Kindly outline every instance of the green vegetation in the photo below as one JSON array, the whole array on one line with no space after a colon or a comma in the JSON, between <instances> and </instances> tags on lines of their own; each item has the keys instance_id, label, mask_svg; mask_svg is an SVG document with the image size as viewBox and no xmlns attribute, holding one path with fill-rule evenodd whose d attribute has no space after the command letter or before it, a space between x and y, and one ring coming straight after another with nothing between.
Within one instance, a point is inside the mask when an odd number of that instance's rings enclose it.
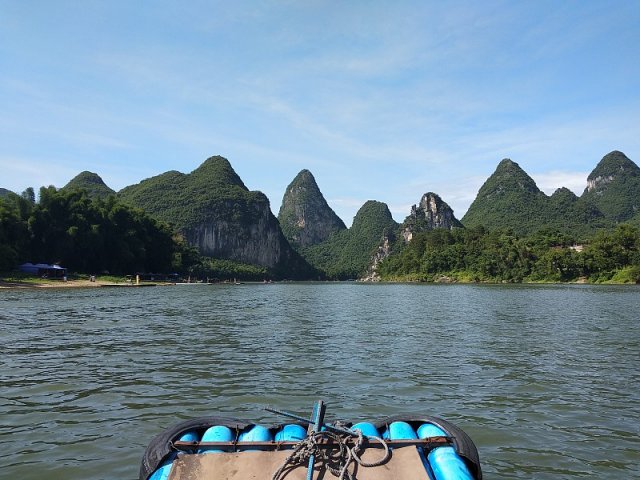
<instances>
[{"instance_id":1,"label":"green vegetation","mask_svg":"<svg viewBox=\"0 0 640 480\"><path fill-rule=\"evenodd\" d=\"M480 189L476 198L463 218L461 223L466 227L471 228L483 226L488 229L509 228L520 234L532 233L536 231L549 220L549 213L547 209L547 196L539 190L534 181L513 161L506 159L501 161L493 175L490 176Z\"/></svg>"},{"instance_id":2,"label":"green vegetation","mask_svg":"<svg viewBox=\"0 0 640 480\"><path fill-rule=\"evenodd\" d=\"M302 248L318 244L328 239L332 233L347 229L343 222L328 205L313 176L308 170L302 170L287 187L278 216L279 223L285 237L294 248Z\"/></svg>"},{"instance_id":3,"label":"green vegetation","mask_svg":"<svg viewBox=\"0 0 640 480\"><path fill-rule=\"evenodd\" d=\"M566 188L560 188L550 198L539 190L532 179L516 164L509 160L503 160L481 188L475 200L462 220L465 227L473 228L483 226L490 230L510 228L519 235L533 234L542 228L554 229L571 234L582 240L588 239L601 229L612 229L617 223L630 221L640 208L640 169L621 152L612 152L604 157L588 178L589 187L582 196L578 197Z\"/></svg>"},{"instance_id":4,"label":"green vegetation","mask_svg":"<svg viewBox=\"0 0 640 480\"><path fill-rule=\"evenodd\" d=\"M591 202L608 218L614 222L624 222L630 220L640 209L640 168L620 151L614 151L604 157L588 177L589 187L583 195L584 199Z\"/></svg>"},{"instance_id":5,"label":"green vegetation","mask_svg":"<svg viewBox=\"0 0 640 480\"><path fill-rule=\"evenodd\" d=\"M430 281L442 276L480 281L575 281L580 278L593 282L635 283L638 279L637 230L640 225L640 168L622 153L615 151L605 155L588 177L588 187L580 198L565 188L558 189L550 198L541 192L530 177L516 164L504 159L482 187L462 222L470 231L452 233L441 247L433 247L434 238L424 238L413 245L397 248L395 254L378 269L384 278L410 278ZM574 243L586 243L584 251L580 252L570 248L567 239ZM549 234L537 233L541 228L546 232L555 232L555 241L548 243ZM637 239L632 242L623 240L624 235ZM618 225L626 221L629 225Z\"/></svg>"},{"instance_id":6,"label":"green vegetation","mask_svg":"<svg viewBox=\"0 0 640 480\"><path fill-rule=\"evenodd\" d=\"M621 152L614 151L604 157L590 175L588 187L580 198L564 187L547 197L517 164L506 158L486 181L461 223L467 228L438 228L449 215L453 227L460 226L447 205L435 193L430 201L424 197L400 229L384 203L369 201L358 211L351 228L347 230L323 198L310 172L303 169L289 187L280 212L282 226L299 251L292 250L270 210L268 199L260 192L249 191L224 157L211 157L189 175L174 170L124 189L115 196L98 175L83 171L62 189L41 188L38 203L32 187L20 195L0 188L0 271L8 271L23 262L61 263L71 271L97 273L108 271L116 275L139 272L174 272L198 278L252 280L271 278L307 279L311 278L352 279L363 277L384 237L391 245L391 254L379 265L378 272L383 280L529 282L589 281L595 283L634 283L639 281L640 169ZM193 244L212 257L202 256ZM409 244L404 241L409 232L413 237Z\"/></svg>"},{"instance_id":7,"label":"green vegetation","mask_svg":"<svg viewBox=\"0 0 640 480\"><path fill-rule=\"evenodd\" d=\"M15 193L3 188L0 188L0 199L6 198L12 196L10 195L15 195Z\"/></svg>"},{"instance_id":8,"label":"green vegetation","mask_svg":"<svg viewBox=\"0 0 640 480\"><path fill-rule=\"evenodd\" d=\"M25 197L31 195L25 191L26 195L22 197L15 194L10 194L5 198L0 200L0 271L6 271L15 267L20 260L24 259L30 248L30 234L27 221L33 208L33 203Z\"/></svg>"},{"instance_id":9,"label":"green vegetation","mask_svg":"<svg viewBox=\"0 0 640 480\"><path fill-rule=\"evenodd\" d=\"M287 243L280 231L276 220L270 212L268 199L261 192L249 192L225 158L212 156L191 174L168 172L125 189L116 197L97 174L83 172L58 191L53 187L40 189L40 200L36 204L33 189L29 189L21 196L9 192L0 205L0 271L9 271L24 262L61 263L71 271L98 273L106 271L116 274L129 274L139 272L178 273L195 278L211 278L249 280L262 280L266 278L315 278L317 274ZM227 242L227 250L219 256L238 257L232 248L260 254L260 245L273 248L279 256L276 265L270 268L204 256L187 243L187 235L205 224L218 221L222 228L222 243ZM256 235L256 225L262 225L266 239Z\"/></svg>"},{"instance_id":10,"label":"green vegetation","mask_svg":"<svg viewBox=\"0 0 640 480\"><path fill-rule=\"evenodd\" d=\"M109 272L119 274L135 272L172 271L189 267L176 259L189 258L187 246L175 236L166 225L156 221L139 210L120 204L112 196L104 200L90 198L85 190L57 190L53 187L42 187L40 191L39 201L35 203L31 190L22 195L0 201L0 271L9 271L22 262L62 264L71 271L84 272Z\"/></svg>"},{"instance_id":11,"label":"green vegetation","mask_svg":"<svg viewBox=\"0 0 640 480\"><path fill-rule=\"evenodd\" d=\"M395 231L398 226L392 217L386 204L375 201L367 201L356 214L351 228L334 233L327 241L301 250L303 257L328 278L340 280L360 278L366 271L374 252L380 243L385 231Z\"/></svg>"},{"instance_id":12,"label":"green vegetation","mask_svg":"<svg viewBox=\"0 0 640 480\"><path fill-rule=\"evenodd\" d=\"M0 274L2 282L11 284L12 283L18 284L22 286L27 285L39 286L44 284L48 284L52 286L60 286L60 278L39 278L27 273L16 271L7 271ZM99 275L93 275L98 282L118 284L130 283L124 275L115 275L101 274ZM82 280L89 281L91 276L90 274L78 273L73 273L67 274L67 279L70 281Z\"/></svg>"},{"instance_id":13,"label":"green vegetation","mask_svg":"<svg viewBox=\"0 0 640 480\"><path fill-rule=\"evenodd\" d=\"M84 190L92 198L100 198L105 199L110 196L115 194L115 191L108 187L104 182L100 176L95 173L84 171L79 174L70 181L62 190Z\"/></svg>"},{"instance_id":14,"label":"green vegetation","mask_svg":"<svg viewBox=\"0 0 640 480\"><path fill-rule=\"evenodd\" d=\"M640 283L640 234L637 228L624 224L612 230L598 232L580 253L573 245L575 239L559 231L545 230L529 236L519 236L511 230L498 230L488 231L483 228L446 230L438 229L418 234L403 248L383 261L377 270L383 280L434 281L518 282L560 282L577 281L584 278L593 283L609 282Z\"/></svg>"},{"instance_id":15,"label":"green vegetation","mask_svg":"<svg viewBox=\"0 0 640 480\"><path fill-rule=\"evenodd\" d=\"M268 199L260 192L252 192L248 190L226 159L218 156L209 158L199 167L190 174L183 174L174 170L143 181L139 184L127 187L119 192L118 196L123 202L143 209L155 218L170 224L180 231L184 232L196 228L206 222L224 219L247 225L254 223L262 210L255 205L268 206Z\"/></svg>"},{"instance_id":16,"label":"green vegetation","mask_svg":"<svg viewBox=\"0 0 640 480\"><path fill-rule=\"evenodd\" d=\"M271 275L280 278L310 278L314 273L313 269L293 250L284 237L277 221L271 212L268 198L259 191L249 191L224 157L216 156L208 159L199 167L188 175L173 171L145 180L137 185L128 187L119 192L118 197L127 204L142 208L156 219L168 223L192 245L197 246L201 254L211 257L232 260L238 265L249 264L267 266ZM247 271L245 267L237 266L238 275L247 274L251 276L258 273Z\"/></svg>"},{"instance_id":17,"label":"green vegetation","mask_svg":"<svg viewBox=\"0 0 640 480\"><path fill-rule=\"evenodd\" d=\"M236 280L259 281L271 278L271 275L265 267L244 264L227 260L202 257L198 263L190 268L189 272L196 277L202 279L207 279L212 282L217 281Z\"/></svg>"},{"instance_id":18,"label":"green vegetation","mask_svg":"<svg viewBox=\"0 0 640 480\"><path fill-rule=\"evenodd\" d=\"M58 279L53 279L37 278L30 274L25 273L16 271L7 271L2 273L1 279L3 283L14 283L22 285L37 285L48 284L55 285L59 284L60 280Z\"/></svg>"},{"instance_id":19,"label":"green vegetation","mask_svg":"<svg viewBox=\"0 0 640 480\"><path fill-rule=\"evenodd\" d=\"M610 229L614 227L614 222L606 218L590 199L582 197L578 197L566 188L559 189L550 197L546 206L546 218L545 222L539 225L538 229L543 228L556 230L571 234L581 241L586 240L593 236L595 232L601 229ZM537 231L533 227L530 231Z\"/></svg>"}]
</instances>

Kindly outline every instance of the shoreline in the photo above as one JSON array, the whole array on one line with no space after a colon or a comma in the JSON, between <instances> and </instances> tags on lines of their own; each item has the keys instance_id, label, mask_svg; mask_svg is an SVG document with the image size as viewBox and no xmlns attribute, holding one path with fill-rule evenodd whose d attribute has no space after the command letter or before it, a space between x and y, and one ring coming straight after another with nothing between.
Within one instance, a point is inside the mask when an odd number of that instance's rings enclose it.
<instances>
[{"instance_id":1,"label":"shoreline","mask_svg":"<svg viewBox=\"0 0 640 480\"><path fill-rule=\"evenodd\" d=\"M141 282L139 285L122 282L104 281L97 279L93 282L85 279L75 279L64 281L60 280L28 281L8 281L0 279L0 290L33 289L38 289L43 288L48 289L81 288L115 287L124 288L136 288L158 286L173 286L177 285L176 283L154 282ZM617 283L611 282L595 283L591 283L583 281L565 282L522 282L514 283L492 282L466 282L462 281L446 282L427 282L405 281L386 281L382 282L359 282L357 283L384 284L404 284L463 285L479 284L490 285L634 285L631 283ZM319 283L354 283L347 281L327 281ZM240 284L250 283L261 284L264 282L241 282ZM203 285L200 283L193 283L193 285ZM224 285L224 282L220 282L219 285ZM317 283L314 280L309 283Z\"/></svg>"},{"instance_id":2,"label":"shoreline","mask_svg":"<svg viewBox=\"0 0 640 480\"><path fill-rule=\"evenodd\" d=\"M67 280L66 282L61 280L27 281L10 281L0 280L0 289L17 289L40 288L92 288L104 286L128 286L127 284L95 280L95 282L91 282L90 280L78 279L76 280Z\"/></svg>"}]
</instances>

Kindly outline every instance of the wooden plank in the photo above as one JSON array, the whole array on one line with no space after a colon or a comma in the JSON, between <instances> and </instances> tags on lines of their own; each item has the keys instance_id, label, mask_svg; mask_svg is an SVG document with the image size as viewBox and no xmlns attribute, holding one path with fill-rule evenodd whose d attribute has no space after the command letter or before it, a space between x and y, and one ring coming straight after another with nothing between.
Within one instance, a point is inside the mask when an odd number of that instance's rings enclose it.
<instances>
[{"instance_id":1,"label":"wooden plank","mask_svg":"<svg viewBox=\"0 0 640 480\"><path fill-rule=\"evenodd\" d=\"M237 453L187 454L182 454L174 461L174 465L169 476L169 480L271 480L272 476L284 463L291 452L287 451L266 452L262 451ZM393 450L391 458L387 463L381 466L369 468L359 467L356 471L356 479L361 480L427 480L428 477L421 459L416 448L412 447ZM287 473L284 480L306 480L306 465L301 465ZM321 462L315 465L318 480L333 480L337 478L326 470ZM369 449L364 452L362 456L363 461L372 462L380 458L382 452L377 449Z\"/></svg>"}]
</instances>

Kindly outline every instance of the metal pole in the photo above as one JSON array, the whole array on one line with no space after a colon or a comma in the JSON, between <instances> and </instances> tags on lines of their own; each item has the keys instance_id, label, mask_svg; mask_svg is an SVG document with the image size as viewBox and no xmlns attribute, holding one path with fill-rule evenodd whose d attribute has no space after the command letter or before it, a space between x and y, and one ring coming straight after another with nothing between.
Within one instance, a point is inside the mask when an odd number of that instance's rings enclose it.
<instances>
[{"instance_id":1,"label":"metal pole","mask_svg":"<svg viewBox=\"0 0 640 480\"><path fill-rule=\"evenodd\" d=\"M287 417L294 419L308 426L313 425L313 421L297 415L268 406L264 408L264 410ZM355 437L359 436L356 433L348 429L326 424L323 423L321 426L334 433L339 433Z\"/></svg>"},{"instance_id":2,"label":"metal pole","mask_svg":"<svg viewBox=\"0 0 640 480\"><path fill-rule=\"evenodd\" d=\"M325 405L322 400L318 400L315 404L311 420L313 424L313 427L309 427L309 435L320 431L323 422L325 411ZM307 480L313 480L313 472L315 460L315 455L311 455L309 459L307 475Z\"/></svg>"}]
</instances>

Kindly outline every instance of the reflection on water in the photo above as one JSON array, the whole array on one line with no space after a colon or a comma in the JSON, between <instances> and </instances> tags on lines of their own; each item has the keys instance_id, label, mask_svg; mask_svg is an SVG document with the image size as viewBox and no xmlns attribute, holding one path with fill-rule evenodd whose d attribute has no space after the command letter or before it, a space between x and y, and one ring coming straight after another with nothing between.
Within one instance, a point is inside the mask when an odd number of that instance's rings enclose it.
<instances>
[{"instance_id":1,"label":"reflection on water","mask_svg":"<svg viewBox=\"0 0 640 480\"><path fill-rule=\"evenodd\" d=\"M486 478L531 478L634 477L640 462L640 288L634 287L434 285L372 285L350 284L286 284L115 289L0 291L0 320L3 341L0 385L0 478L42 478L137 478L140 457L148 441L162 429L185 418L221 412L256 421L282 421L261 409L267 404L306 415L317 398L327 401L329 418L372 419L400 412L419 412L441 416L463 427L478 445Z\"/></svg>"}]
</instances>

